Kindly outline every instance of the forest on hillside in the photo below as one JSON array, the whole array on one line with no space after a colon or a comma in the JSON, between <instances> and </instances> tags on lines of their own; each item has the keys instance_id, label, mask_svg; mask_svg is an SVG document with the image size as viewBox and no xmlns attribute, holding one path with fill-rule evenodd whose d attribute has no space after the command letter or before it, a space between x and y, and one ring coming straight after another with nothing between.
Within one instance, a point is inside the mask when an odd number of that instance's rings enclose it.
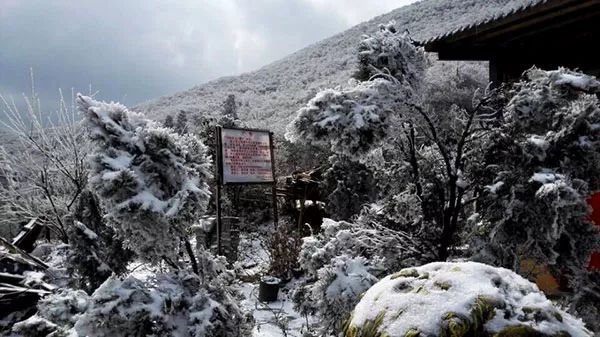
<instances>
[{"instance_id":1,"label":"forest on hillside","mask_svg":"<svg viewBox=\"0 0 600 337\"><path fill-rule=\"evenodd\" d=\"M529 0L500 0L488 1L472 0L462 1L426 0L402 7L307 47L258 70L237 76L224 77L175 94L158 98L135 106L132 110L140 112L155 120L162 120L169 115L174 116L184 110L188 115L211 116L220 111L221 104L230 95L235 95L240 119L249 126L260 128L268 128L278 134L284 134L286 126L292 119L296 110L307 102L320 90L346 85L357 66L356 47L362 39L362 35L375 33L379 24L395 21L399 28L408 31L413 39L422 41L506 12L529 3ZM481 64L480 69L483 76L487 76L485 65Z\"/></svg>"}]
</instances>

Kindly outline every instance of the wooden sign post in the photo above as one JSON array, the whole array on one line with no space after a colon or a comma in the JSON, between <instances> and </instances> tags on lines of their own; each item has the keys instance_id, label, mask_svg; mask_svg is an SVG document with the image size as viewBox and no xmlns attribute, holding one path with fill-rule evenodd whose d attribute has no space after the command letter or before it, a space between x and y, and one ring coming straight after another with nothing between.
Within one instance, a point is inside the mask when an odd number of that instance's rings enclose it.
<instances>
[{"instance_id":1,"label":"wooden sign post","mask_svg":"<svg viewBox=\"0 0 600 337\"><path fill-rule=\"evenodd\" d=\"M276 185L272 133L266 130L231 128L224 128L217 125L215 129L216 143L216 157L217 178L216 197L217 219L217 253L221 255L222 247L222 222L221 201L222 187L228 185L248 185L253 184L272 185L272 199L274 223L276 227L278 222L276 191Z\"/></svg>"}]
</instances>

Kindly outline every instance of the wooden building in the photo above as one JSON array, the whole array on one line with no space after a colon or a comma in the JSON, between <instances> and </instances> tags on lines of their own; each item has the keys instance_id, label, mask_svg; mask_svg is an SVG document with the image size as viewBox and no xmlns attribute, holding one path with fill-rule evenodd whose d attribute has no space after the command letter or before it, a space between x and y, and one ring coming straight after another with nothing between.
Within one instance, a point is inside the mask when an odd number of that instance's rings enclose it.
<instances>
[{"instance_id":1,"label":"wooden building","mask_svg":"<svg viewBox=\"0 0 600 337\"><path fill-rule=\"evenodd\" d=\"M426 51L438 53L439 60L489 61L490 81L496 84L515 80L527 69L534 65L543 69L555 69L560 66L577 69L592 75L600 75L600 0L535 0L508 13L501 14L487 20L467 26L423 42Z\"/></svg>"}]
</instances>

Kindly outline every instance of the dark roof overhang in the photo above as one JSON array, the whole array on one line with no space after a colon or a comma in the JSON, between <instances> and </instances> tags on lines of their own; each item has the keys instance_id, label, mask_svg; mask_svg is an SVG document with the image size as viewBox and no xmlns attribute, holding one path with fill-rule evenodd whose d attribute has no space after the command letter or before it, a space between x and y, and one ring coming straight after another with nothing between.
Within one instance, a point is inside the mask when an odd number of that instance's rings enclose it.
<instances>
[{"instance_id":1,"label":"dark roof overhang","mask_svg":"<svg viewBox=\"0 0 600 337\"><path fill-rule=\"evenodd\" d=\"M599 54L595 52L600 30L600 0L536 0L514 10L422 42L427 52L437 52L440 60L489 60L502 55L530 59L539 57L540 53L551 54L554 49L562 59L567 54L570 48L574 48L571 57L583 57L583 53L592 53L584 57L597 59Z\"/></svg>"}]
</instances>

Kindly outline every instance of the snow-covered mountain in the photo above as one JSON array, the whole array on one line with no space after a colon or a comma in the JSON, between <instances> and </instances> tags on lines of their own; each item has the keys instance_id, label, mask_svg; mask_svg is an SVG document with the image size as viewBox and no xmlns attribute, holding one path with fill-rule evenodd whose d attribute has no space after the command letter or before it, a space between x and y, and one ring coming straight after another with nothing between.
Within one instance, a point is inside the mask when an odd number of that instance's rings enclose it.
<instances>
[{"instance_id":1,"label":"snow-covered mountain","mask_svg":"<svg viewBox=\"0 0 600 337\"><path fill-rule=\"evenodd\" d=\"M219 112L221 105L228 95L232 94L236 96L239 117L250 126L270 129L278 133L282 132L297 110L305 104L318 90L345 84L356 68L356 48L362 35L376 30L379 24L394 20L398 29L407 29L415 40L424 40L460 27L480 21L497 14L506 12L529 2L529 0L424 0L395 10L355 26L343 32L307 47L255 71L236 76L224 77L176 94L162 97L136 106L132 109L143 112L152 118L162 120L168 114L175 115L181 110L194 114L214 114Z\"/></svg>"}]
</instances>

